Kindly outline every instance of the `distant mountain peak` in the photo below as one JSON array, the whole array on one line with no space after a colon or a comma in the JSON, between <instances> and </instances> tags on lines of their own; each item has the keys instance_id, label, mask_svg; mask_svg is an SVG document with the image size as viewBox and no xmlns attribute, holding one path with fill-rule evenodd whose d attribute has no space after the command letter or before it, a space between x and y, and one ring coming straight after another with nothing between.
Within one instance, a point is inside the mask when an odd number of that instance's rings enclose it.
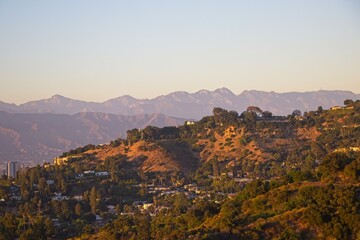
<instances>
[{"instance_id":1,"label":"distant mountain peak","mask_svg":"<svg viewBox=\"0 0 360 240\"><path fill-rule=\"evenodd\" d=\"M232 91L225 87L220 87L222 88L218 88L213 91L219 92L226 93L232 93Z\"/></svg>"},{"instance_id":2,"label":"distant mountain peak","mask_svg":"<svg viewBox=\"0 0 360 240\"><path fill-rule=\"evenodd\" d=\"M62 98L66 98L65 97L59 94L57 94L53 95L50 99Z\"/></svg>"},{"instance_id":3,"label":"distant mountain peak","mask_svg":"<svg viewBox=\"0 0 360 240\"><path fill-rule=\"evenodd\" d=\"M113 101L130 101L139 100L129 95L124 95L116 98L115 98L107 100L106 102Z\"/></svg>"},{"instance_id":4,"label":"distant mountain peak","mask_svg":"<svg viewBox=\"0 0 360 240\"><path fill-rule=\"evenodd\" d=\"M235 95L232 91L225 87L221 87L223 88L219 88L214 91L215 92L222 94L229 95Z\"/></svg>"},{"instance_id":5,"label":"distant mountain peak","mask_svg":"<svg viewBox=\"0 0 360 240\"><path fill-rule=\"evenodd\" d=\"M202 94L207 94L211 91L208 90L202 89L197 92L195 93Z\"/></svg>"},{"instance_id":6,"label":"distant mountain peak","mask_svg":"<svg viewBox=\"0 0 360 240\"><path fill-rule=\"evenodd\" d=\"M61 95L58 94L54 95L50 98L44 101L51 103L55 103L58 104L65 100L72 100L69 98L67 98Z\"/></svg>"}]
</instances>

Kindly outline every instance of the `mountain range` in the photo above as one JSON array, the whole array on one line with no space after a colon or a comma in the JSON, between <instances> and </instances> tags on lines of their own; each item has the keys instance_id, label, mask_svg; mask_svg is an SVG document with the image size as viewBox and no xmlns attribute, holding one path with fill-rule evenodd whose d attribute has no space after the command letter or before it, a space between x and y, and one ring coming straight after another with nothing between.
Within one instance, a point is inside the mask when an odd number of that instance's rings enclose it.
<instances>
[{"instance_id":1,"label":"mountain range","mask_svg":"<svg viewBox=\"0 0 360 240\"><path fill-rule=\"evenodd\" d=\"M175 92L150 99L137 99L127 95L105 101L100 103L96 102L89 102L67 98L59 95L55 95L48 99L33 101L18 105L0 102L0 110L15 113L45 113L68 114L75 114L79 112L99 112L115 114L128 115L146 114L161 113L170 116L197 120L210 114L214 107L219 107L229 110L234 110L240 113L244 111L249 105L255 105L263 110L267 110L271 112L275 115L285 115L289 114L296 109L304 112L321 106L325 109L335 105L342 105L345 99L359 99L360 95L349 91L330 91L294 92L281 93L258 91L253 90L249 91L244 91L237 95L226 88L220 88L213 91L203 90L194 93L190 93L182 91Z\"/></svg>"},{"instance_id":2,"label":"mountain range","mask_svg":"<svg viewBox=\"0 0 360 240\"><path fill-rule=\"evenodd\" d=\"M58 156L64 151L88 144L102 144L119 137L125 138L127 130L134 128L143 128L149 125L160 127L179 125L190 119L198 120L205 116L211 115L214 107L219 107L229 110L235 110L240 114L249 106L258 106L263 110L267 110L276 115L287 115L296 109L303 112L316 109L319 105L326 109L336 105L342 105L345 99L360 99L360 94L355 94L349 91L333 91L293 92L283 93L256 91L245 91L238 95L226 88L220 88L213 91L201 90L195 93L180 91L150 99L136 99L130 96L123 96L100 103L76 100L57 95L47 99L33 101L18 105L0 102L0 162L13 161L27 161L31 160L37 162L49 161L54 157Z\"/></svg>"}]
</instances>

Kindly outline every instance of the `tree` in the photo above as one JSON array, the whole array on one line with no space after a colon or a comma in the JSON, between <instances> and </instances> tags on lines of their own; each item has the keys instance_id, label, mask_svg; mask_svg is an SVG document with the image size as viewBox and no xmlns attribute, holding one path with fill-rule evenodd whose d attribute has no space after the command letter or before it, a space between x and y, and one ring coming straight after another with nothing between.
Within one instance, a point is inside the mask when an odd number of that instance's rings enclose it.
<instances>
[{"instance_id":1,"label":"tree","mask_svg":"<svg viewBox=\"0 0 360 240\"><path fill-rule=\"evenodd\" d=\"M42 178L40 178L38 186L39 191L41 194L45 194L46 188L47 187L46 180L43 176Z\"/></svg>"},{"instance_id":2,"label":"tree","mask_svg":"<svg viewBox=\"0 0 360 240\"><path fill-rule=\"evenodd\" d=\"M316 160L318 160L321 159L324 155L325 157L326 151L322 145L323 144L321 144L317 142L312 142L310 145L311 150L311 154L314 155L315 159Z\"/></svg>"},{"instance_id":3,"label":"tree","mask_svg":"<svg viewBox=\"0 0 360 240\"><path fill-rule=\"evenodd\" d=\"M331 153L324 157L323 161L322 162L319 167L318 171L323 179L328 178L334 178L338 171L342 171L345 167L347 165L353 160L344 153Z\"/></svg>"},{"instance_id":4,"label":"tree","mask_svg":"<svg viewBox=\"0 0 360 240\"><path fill-rule=\"evenodd\" d=\"M235 111L228 111L224 109L216 107L216 108L213 109L213 115L216 123L220 125L227 125L234 124L237 122L238 118L238 113Z\"/></svg>"},{"instance_id":5,"label":"tree","mask_svg":"<svg viewBox=\"0 0 360 240\"><path fill-rule=\"evenodd\" d=\"M346 166L344 170L345 175L349 177L354 181L359 181L360 179L360 158L358 158Z\"/></svg>"},{"instance_id":6,"label":"tree","mask_svg":"<svg viewBox=\"0 0 360 240\"><path fill-rule=\"evenodd\" d=\"M141 138L141 130L135 128L131 130L128 130L127 133L127 137L126 139L131 143L129 144L134 143L140 140Z\"/></svg>"},{"instance_id":7,"label":"tree","mask_svg":"<svg viewBox=\"0 0 360 240\"><path fill-rule=\"evenodd\" d=\"M350 99L346 99L344 102L344 105L348 107L351 106L353 106L354 102L354 101Z\"/></svg>"},{"instance_id":8,"label":"tree","mask_svg":"<svg viewBox=\"0 0 360 240\"><path fill-rule=\"evenodd\" d=\"M295 110L292 112L292 116L297 117L297 116L301 116L301 114L302 114L300 110Z\"/></svg>"},{"instance_id":9,"label":"tree","mask_svg":"<svg viewBox=\"0 0 360 240\"><path fill-rule=\"evenodd\" d=\"M76 215L81 216L82 210L81 204L79 203L77 203L75 207L75 213Z\"/></svg>"},{"instance_id":10,"label":"tree","mask_svg":"<svg viewBox=\"0 0 360 240\"><path fill-rule=\"evenodd\" d=\"M92 212L95 213L97 209L98 205L97 196L97 191L95 186L93 187L92 188L90 192L89 203L91 207Z\"/></svg>"},{"instance_id":11,"label":"tree","mask_svg":"<svg viewBox=\"0 0 360 240\"><path fill-rule=\"evenodd\" d=\"M255 112L251 111L246 111L242 113L240 117L242 118L245 126L246 130L251 130L255 127L256 123L257 115Z\"/></svg>"},{"instance_id":12,"label":"tree","mask_svg":"<svg viewBox=\"0 0 360 240\"><path fill-rule=\"evenodd\" d=\"M271 118L272 117L272 113L269 111L264 111L262 114L263 117L266 118Z\"/></svg>"},{"instance_id":13,"label":"tree","mask_svg":"<svg viewBox=\"0 0 360 240\"><path fill-rule=\"evenodd\" d=\"M147 189L145 184L142 184L142 185L138 193L141 198L145 198L147 195Z\"/></svg>"},{"instance_id":14,"label":"tree","mask_svg":"<svg viewBox=\"0 0 360 240\"><path fill-rule=\"evenodd\" d=\"M178 214L182 214L186 213L186 212L191 205L191 201L188 200L186 195L183 193L178 193L177 195L176 193L175 199L173 205L174 211Z\"/></svg>"},{"instance_id":15,"label":"tree","mask_svg":"<svg viewBox=\"0 0 360 240\"><path fill-rule=\"evenodd\" d=\"M18 225L18 221L17 220L13 214L9 212L6 212L4 216L0 217L0 239L15 239L16 237L16 230Z\"/></svg>"},{"instance_id":16,"label":"tree","mask_svg":"<svg viewBox=\"0 0 360 240\"><path fill-rule=\"evenodd\" d=\"M258 107L254 106L248 106L246 111L249 112L253 112L257 114L257 116L263 115L262 114L263 111Z\"/></svg>"},{"instance_id":17,"label":"tree","mask_svg":"<svg viewBox=\"0 0 360 240\"><path fill-rule=\"evenodd\" d=\"M118 203L115 207L115 212L118 214L122 213L121 212L121 207Z\"/></svg>"},{"instance_id":18,"label":"tree","mask_svg":"<svg viewBox=\"0 0 360 240\"><path fill-rule=\"evenodd\" d=\"M144 139L149 140L159 139L159 130L161 130L157 127L153 126L147 126L146 128L142 130L142 135Z\"/></svg>"},{"instance_id":19,"label":"tree","mask_svg":"<svg viewBox=\"0 0 360 240\"><path fill-rule=\"evenodd\" d=\"M93 213L89 212L87 213L85 213L81 218L85 220L86 222L91 223L89 222L94 222L96 219L96 217Z\"/></svg>"},{"instance_id":20,"label":"tree","mask_svg":"<svg viewBox=\"0 0 360 240\"><path fill-rule=\"evenodd\" d=\"M44 222L46 230L46 235L50 237L54 235L55 233L55 226L54 228L52 220L48 217L47 217Z\"/></svg>"},{"instance_id":21,"label":"tree","mask_svg":"<svg viewBox=\"0 0 360 240\"><path fill-rule=\"evenodd\" d=\"M30 240L34 239L35 240L36 238L34 231L33 232L32 228L27 229L25 232L24 232L21 234L19 239L22 240Z\"/></svg>"},{"instance_id":22,"label":"tree","mask_svg":"<svg viewBox=\"0 0 360 240\"><path fill-rule=\"evenodd\" d=\"M66 181L64 180L66 179L61 178L60 183L60 190L64 193L66 193L68 189L68 185Z\"/></svg>"},{"instance_id":23,"label":"tree","mask_svg":"<svg viewBox=\"0 0 360 240\"><path fill-rule=\"evenodd\" d=\"M149 239L150 233L150 225L151 219L149 215L147 214L144 215L142 214L135 217L134 221L136 228L137 234L137 238L135 239L140 239L140 240L144 239Z\"/></svg>"},{"instance_id":24,"label":"tree","mask_svg":"<svg viewBox=\"0 0 360 240\"><path fill-rule=\"evenodd\" d=\"M220 175L219 170L218 161L216 157L212 159L212 160L213 176L216 177L218 177Z\"/></svg>"},{"instance_id":25,"label":"tree","mask_svg":"<svg viewBox=\"0 0 360 240\"><path fill-rule=\"evenodd\" d=\"M163 139L176 139L180 136L179 133L179 128L175 127L164 127L159 129L159 133L158 133L160 138Z\"/></svg>"},{"instance_id":26,"label":"tree","mask_svg":"<svg viewBox=\"0 0 360 240\"><path fill-rule=\"evenodd\" d=\"M360 113L360 100L356 100L354 103L354 108L355 112Z\"/></svg>"},{"instance_id":27,"label":"tree","mask_svg":"<svg viewBox=\"0 0 360 240\"><path fill-rule=\"evenodd\" d=\"M62 218L67 219L65 220L69 219L71 214L69 205L68 201L62 201L61 204L61 214Z\"/></svg>"}]
</instances>

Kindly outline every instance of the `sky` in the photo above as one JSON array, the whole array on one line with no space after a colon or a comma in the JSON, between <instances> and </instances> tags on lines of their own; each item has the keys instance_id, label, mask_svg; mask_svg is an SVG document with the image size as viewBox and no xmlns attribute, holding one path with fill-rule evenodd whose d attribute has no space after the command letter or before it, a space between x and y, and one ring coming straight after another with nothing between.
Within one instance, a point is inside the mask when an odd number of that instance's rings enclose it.
<instances>
[{"instance_id":1,"label":"sky","mask_svg":"<svg viewBox=\"0 0 360 240\"><path fill-rule=\"evenodd\" d=\"M360 94L360 0L282 0L277 1L263 0L226 0L218 1L208 0L120 1L64 0L60 1L0 0L0 101L17 104L50 97L57 94L76 99L99 102L124 95L130 95L137 98L151 98L177 91L195 92L202 89L212 90L225 86L236 94L246 90L273 91L277 92L331 90L348 90Z\"/></svg>"}]
</instances>

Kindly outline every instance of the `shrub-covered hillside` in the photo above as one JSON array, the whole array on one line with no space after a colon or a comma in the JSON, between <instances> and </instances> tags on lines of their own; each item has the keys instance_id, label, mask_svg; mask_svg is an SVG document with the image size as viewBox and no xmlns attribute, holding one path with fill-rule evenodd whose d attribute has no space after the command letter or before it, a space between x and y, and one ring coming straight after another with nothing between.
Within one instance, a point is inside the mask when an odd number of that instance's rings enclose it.
<instances>
[{"instance_id":1,"label":"shrub-covered hillside","mask_svg":"<svg viewBox=\"0 0 360 240\"><path fill-rule=\"evenodd\" d=\"M345 106L324 110L320 107L315 111L303 113L295 110L287 116L275 116L254 106L242 113L215 108L212 115L195 122L189 121L182 126L161 128L149 126L143 129L128 130L126 139L117 139L108 144L96 146L88 145L64 153L52 163L20 171L15 179L2 178L0 184L0 239L200 239L359 239L360 232L360 101L346 100Z\"/></svg>"}]
</instances>

